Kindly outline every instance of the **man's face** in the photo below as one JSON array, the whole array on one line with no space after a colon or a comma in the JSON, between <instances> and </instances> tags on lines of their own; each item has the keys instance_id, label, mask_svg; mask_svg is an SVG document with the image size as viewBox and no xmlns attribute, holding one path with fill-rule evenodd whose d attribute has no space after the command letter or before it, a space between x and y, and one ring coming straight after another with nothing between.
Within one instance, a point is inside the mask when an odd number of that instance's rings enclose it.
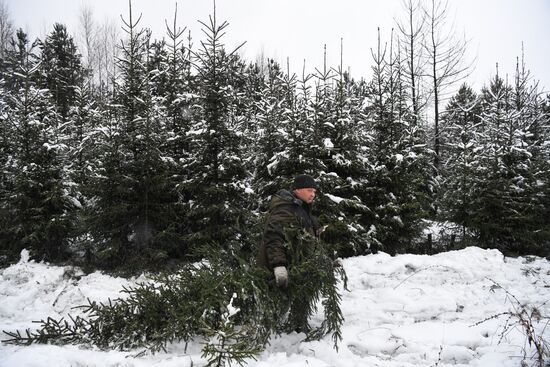
<instances>
[{"instance_id":1,"label":"man's face","mask_svg":"<svg viewBox=\"0 0 550 367\"><path fill-rule=\"evenodd\" d=\"M316 189L314 188L303 188L301 189L295 189L294 192L297 198L308 204L312 203L316 195Z\"/></svg>"}]
</instances>

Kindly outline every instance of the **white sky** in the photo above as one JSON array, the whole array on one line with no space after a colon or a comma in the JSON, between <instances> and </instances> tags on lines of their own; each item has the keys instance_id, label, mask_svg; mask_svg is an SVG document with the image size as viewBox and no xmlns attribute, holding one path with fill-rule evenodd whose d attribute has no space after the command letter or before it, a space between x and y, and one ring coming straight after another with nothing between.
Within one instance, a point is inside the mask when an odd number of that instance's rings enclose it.
<instances>
[{"instance_id":1,"label":"white sky","mask_svg":"<svg viewBox=\"0 0 550 367\"><path fill-rule=\"evenodd\" d=\"M263 50L265 55L286 63L289 56L292 71L300 72L305 58L307 72L323 66L323 46L327 44L327 61L329 66L337 67L340 62L340 38L344 39L344 68L350 68L353 78L368 77L372 63L369 49L376 47L377 27L381 28L382 41L388 40L395 19L403 15L401 0L217 0L217 18L230 22L224 44L231 48L247 40L243 50L245 58L252 60ZM490 77L495 74L495 63L499 62L499 73L514 76L516 57L521 55L521 43L524 42L526 64L545 91L550 89L550 0L449 0L449 6L456 30L470 40L469 50L471 55L477 57L476 69L466 81L478 88L487 83ZM8 5L15 24L34 36L41 36L51 31L54 21L66 24L72 34L76 35L79 14L82 4L89 4L94 11L94 16L99 23L106 18L120 19L120 14L128 15L128 0L4 0ZM178 23L191 29L196 48L202 36L197 20L206 21L213 8L213 1L208 0L132 0L134 14L143 13L141 25L152 29L154 38L162 38L165 34L165 19L172 23L176 1L178 2Z\"/></svg>"}]
</instances>

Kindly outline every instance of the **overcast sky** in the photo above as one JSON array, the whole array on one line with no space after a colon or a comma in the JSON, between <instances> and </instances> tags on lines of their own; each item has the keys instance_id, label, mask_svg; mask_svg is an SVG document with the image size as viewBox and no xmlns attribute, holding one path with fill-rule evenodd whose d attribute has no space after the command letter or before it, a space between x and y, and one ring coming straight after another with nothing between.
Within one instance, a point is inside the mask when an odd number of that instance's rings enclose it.
<instances>
[{"instance_id":1,"label":"overcast sky","mask_svg":"<svg viewBox=\"0 0 550 367\"><path fill-rule=\"evenodd\" d=\"M323 46L327 45L327 59L329 66L337 67L340 62L340 39L343 38L344 51L343 60L344 68L350 68L353 77L369 76L371 64L370 48L376 48L377 27L381 28L382 39L387 41L396 18L403 16L402 0L217 0L217 17L230 23L224 43L230 48L246 41L243 51L245 57L252 60L263 50L264 55L284 61L289 57L292 71L301 70L305 58L307 72L323 66ZM499 63L499 73L513 76L517 56L521 56L521 46L524 41L526 63L532 74L546 90L550 90L550 0L449 0L449 7L456 31L470 40L469 51L471 57L477 58L475 72L466 80L477 88L486 83L495 73L495 63ZM94 11L94 16L99 23L107 17L120 20L120 15L128 16L128 0L4 0L8 5L12 17L17 27L21 27L33 36L41 36L50 31L54 22L64 23L74 35L78 27L78 18L82 4L88 4ZM132 0L134 15L142 14L141 26L151 28L156 39L165 36L165 19L172 23L176 0ZM178 24L191 30L196 45L202 36L197 20L207 20L213 9L213 0L178 0Z\"/></svg>"}]
</instances>

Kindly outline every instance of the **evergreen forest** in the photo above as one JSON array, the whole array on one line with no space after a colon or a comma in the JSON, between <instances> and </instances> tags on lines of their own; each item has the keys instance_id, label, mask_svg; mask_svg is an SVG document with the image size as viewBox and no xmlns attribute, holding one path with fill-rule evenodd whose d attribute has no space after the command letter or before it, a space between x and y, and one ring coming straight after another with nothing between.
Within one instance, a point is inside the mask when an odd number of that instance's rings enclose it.
<instances>
[{"instance_id":1,"label":"evergreen forest","mask_svg":"<svg viewBox=\"0 0 550 367\"><path fill-rule=\"evenodd\" d=\"M372 253L431 253L470 246L500 249L504 254L550 256L550 95L543 92L525 62L521 49L514 75L501 75L496 67L479 91L468 84L468 68L456 67L465 54L438 53L441 48L427 42L435 28L423 27L424 39L404 24L372 47L372 73L368 78L352 75L341 65L318 65L313 73L290 73L288 62L264 58L245 60L237 48L227 48L223 35L232 28L215 14L201 22L203 32L198 40L178 24L176 11L163 39L155 39L130 6L117 28L123 27L120 34L85 27L88 42L78 44L64 24L54 24L44 39L33 39L4 18L0 53L0 267L17 261L22 250L27 248L34 259L95 269L135 272L168 268L206 257L205 251L237 251L252 258L257 249L270 195L289 187L295 174L310 173L320 184L313 212L320 224L328 226L322 237L342 258ZM454 45L449 50L462 50L468 44ZM436 22L426 11L426 24ZM443 87L453 92L445 97Z\"/></svg>"}]
</instances>

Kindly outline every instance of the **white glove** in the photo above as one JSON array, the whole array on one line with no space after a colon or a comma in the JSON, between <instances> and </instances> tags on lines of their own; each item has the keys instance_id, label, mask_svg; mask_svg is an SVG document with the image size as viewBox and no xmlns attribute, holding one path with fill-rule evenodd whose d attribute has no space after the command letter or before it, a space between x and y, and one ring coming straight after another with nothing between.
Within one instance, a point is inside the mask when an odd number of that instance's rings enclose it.
<instances>
[{"instance_id":1,"label":"white glove","mask_svg":"<svg viewBox=\"0 0 550 367\"><path fill-rule=\"evenodd\" d=\"M276 284L279 288L280 287L286 288L288 285L288 272L285 266L279 266L274 268L274 272Z\"/></svg>"}]
</instances>

